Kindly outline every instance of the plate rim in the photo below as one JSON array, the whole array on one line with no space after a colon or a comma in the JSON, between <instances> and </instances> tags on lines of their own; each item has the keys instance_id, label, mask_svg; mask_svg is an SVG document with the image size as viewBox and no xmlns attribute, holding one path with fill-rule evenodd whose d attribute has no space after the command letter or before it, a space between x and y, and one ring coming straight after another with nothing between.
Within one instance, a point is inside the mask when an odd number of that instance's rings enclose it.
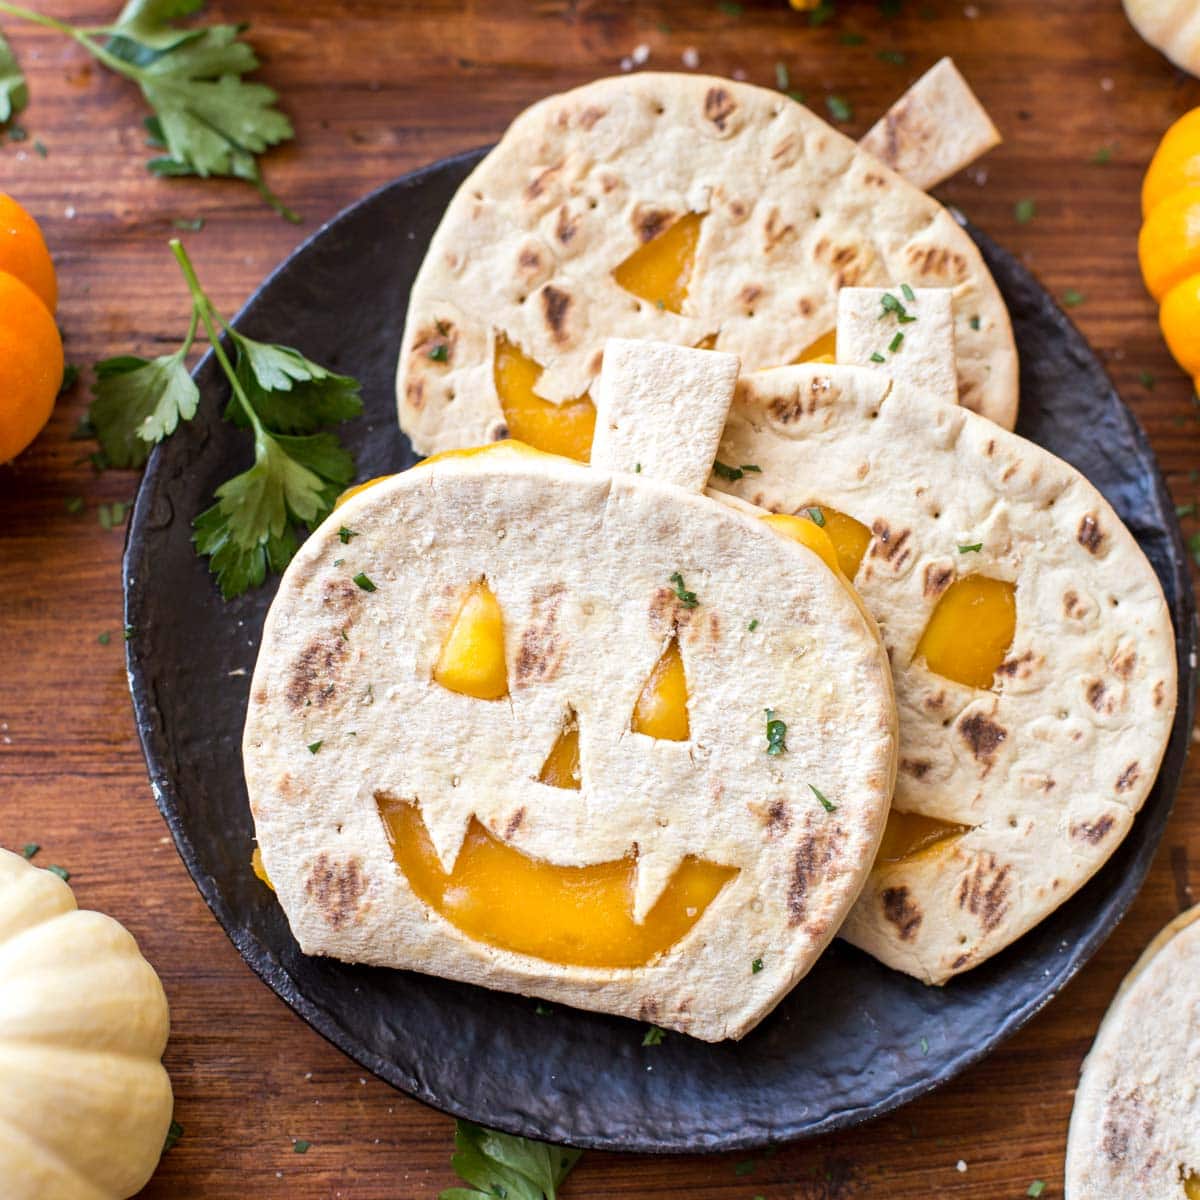
<instances>
[{"instance_id":1,"label":"plate rim","mask_svg":"<svg viewBox=\"0 0 1200 1200\"><path fill-rule=\"evenodd\" d=\"M1182 737L1184 744L1149 840L1139 847L1129 867L1122 899L1107 920L1071 946L1069 956L1044 989L973 1047L941 1062L936 1074L914 1082L875 1103L846 1105L813 1124L778 1127L731 1136L711 1130L692 1137L561 1136L555 1129L553 1140L576 1147L651 1154L714 1153L749 1150L822 1136L887 1114L945 1084L988 1055L1054 1000L1118 927L1141 890L1159 848L1178 795L1195 709L1196 658L1200 631L1187 553L1178 521L1165 530L1174 556L1171 564L1183 625L1174 629L1178 660L1178 706L1156 779L1156 788ZM161 729L149 681L132 639L125 646L127 678L139 742L154 798L184 865L213 916L251 970L296 1015L350 1059L405 1094L458 1119L477 1120L462 1101L436 1093L421 1076L376 1053L347 1033L327 1011L307 998L290 974L252 933L240 925L214 877L208 873L187 831L166 763L169 747L165 730ZM236 327L263 295L309 247L385 195L415 187L449 169L477 164L490 147L465 150L405 173L374 188L334 215L300 241L263 279L229 322ZM137 489L122 556L124 621L134 626L138 601L149 585L136 571L152 529L148 510L165 460L164 443L153 448ZM1010 258L1027 279L1053 303L1059 317L1083 340L1110 388L1131 440L1150 467L1153 495L1165 514L1174 507L1154 449L1140 421L1115 388L1100 358L1052 296L1018 259L954 210L947 210L991 252ZM488 1113L489 1126L520 1136L543 1138L547 1134L515 1111L498 1120ZM211 347L190 372L195 381L211 370Z\"/></svg>"}]
</instances>

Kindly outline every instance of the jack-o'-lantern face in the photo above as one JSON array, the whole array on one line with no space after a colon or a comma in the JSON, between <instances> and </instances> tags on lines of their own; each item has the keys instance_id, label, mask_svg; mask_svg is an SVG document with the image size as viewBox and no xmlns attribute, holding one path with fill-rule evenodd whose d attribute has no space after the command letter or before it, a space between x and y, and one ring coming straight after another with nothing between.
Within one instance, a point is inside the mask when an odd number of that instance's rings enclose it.
<instances>
[{"instance_id":1,"label":"jack-o'-lantern face","mask_svg":"<svg viewBox=\"0 0 1200 1200\"><path fill-rule=\"evenodd\" d=\"M876 634L836 570L759 519L679 488L504 448L418 468L353 497L302 549L273 604L254 681L245 744L247 776L263 859L305 951L418 970L647 1019L709 1039L741 1035L787 993L831 937L869 868L887 811L894 761L894 718L887 665Z\"/></svg>"}]
</instances>

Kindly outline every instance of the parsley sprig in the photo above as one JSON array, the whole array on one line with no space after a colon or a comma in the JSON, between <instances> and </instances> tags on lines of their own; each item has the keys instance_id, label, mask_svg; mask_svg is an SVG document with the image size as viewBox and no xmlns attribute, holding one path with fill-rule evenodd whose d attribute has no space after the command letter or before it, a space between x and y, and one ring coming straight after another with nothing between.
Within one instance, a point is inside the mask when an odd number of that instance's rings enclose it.
<instances>
[{"instance_id":1,"label":"parsley sprig","mask_svg":"<svg viewBox=\"0 0 1200 1200\"><path fill-rule=\"evenodd\" d=\"M464 1121L457 1121L455 1136L456 1151L450 1162L456 1174L470 1186L449 1188L440 1193L439 1200L478 1200L505 1196L509 1200L557 1200L557 1190L581 1156L579 1151L486 1129Z\"/></svg>"},{"instance_id":2,"label":"parsley sprig","mask_svg":"<svg viewBox=\"0 0 1200 1200\"><path fill-rule=\"evenodd\" d=\"M300 219L271 192L262 178L257 155L295 135L289 119L275 107L277 96L271 88L242 78L257 69L260 62L249 44L239 38L245 26L226 24L180 27L176 22L201 10L204 0L128 0L113 24L78 27L5 0L0 0L0 13L45 26L71 38L107 68L138 85L153 113L145 122L151 145L166 152L146 163L149 171L161 176L227 176L250 182L268 204L290 221ZM9 120L27 101L25 83L10 47L0 40L0 123Z\"/></svg>"},{"instance_id":3,"label":"parsley sprig","mask_svg":"<svg viewBox=\"0 0 1200 1200\"><path fill-rule=\"evenodd\" d=\"M297 550L296 526L316 527L331 510L338 495L354 476L354 459L332 432L319 432L320 427L357 416L363 408L356 379L333 373L289 347L255 341L232 328L210 302L180 241L169 242L192 296L192 312L184 342L176 352L151 360L125 355L98 363L90 419L109 464L125 467L141 466L151 447L195 415L200 393L186 369L186 358L202 326L232 392L225 417L253 434L254 465L216 488L216 504L195 518L193 540L199 554L208 557L225 600L262 583L268 570L280 572ZM234 361L227 355L222 334L232 343Z\"/></svg>"}]
</instances>

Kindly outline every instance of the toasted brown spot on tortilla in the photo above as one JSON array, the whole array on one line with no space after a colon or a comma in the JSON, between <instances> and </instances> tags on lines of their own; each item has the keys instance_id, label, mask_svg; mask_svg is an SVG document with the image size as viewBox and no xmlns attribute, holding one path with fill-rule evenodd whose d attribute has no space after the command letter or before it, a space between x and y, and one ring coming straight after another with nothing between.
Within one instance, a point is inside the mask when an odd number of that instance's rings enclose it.
<instances>
[{"instance_id":1,"label":"toasted brown spot on tortilla","mask_svg":"<svg viewBox=\"0 0 1200 1200\"><path fill-rule=\"evenodd\" d=\"M1125 1162L1139 1127L1142 1135L1147 1141L1153 1137L1155 1126L1155 1114L1146 1110L1139 1088L1135 1087L1126 1095L1110 1095L1104 1120L1101 1150L1107 1158L1114 1162Z\"/></svg>"},{"instance_id":2,"label":"toasted brown spot on tortilla","mask_svg":"<svg viewBox=\"0 0 1200 1200\"><path fill-rule=\"evenodd\" d=\"M1075 822L1070 827L1070 833L1073 838L1085 841L1093 845L1098 844L1108 833L1115 823L1114 818L1111 814L1106 814L1093 822Z\"/></svg>"},{"instance_id":3,"label":"toasted brown spot on tortilla","mask_svg":"<svg viewBox=\"0 0 1200 1200\"><path fill-rule=\"evenodd\" d=\"M512 813L505 826L504 837L507 840L512 838L521 826L526 816L526 808L522 806Z\"/></svg>"},{"instance_id":4,"label":"toasted brown spot on tortilla","mask_svg":"<svg viewBox=\"0 0 1200 1200\"><path fill-rule=\"evenodd\" d=\"M773 207L767 216L763 231L764 235L763 245L765 253L770 253L778 246L785 241L794 241L796 237L796 231L794 226L784 220L778 207Z\"/></svg>"},{"instance_id":5,"label":"toasted brown spot on tortilla","mask_svg":"<svg viewBox=\"0 0 1200 1200\"><path fill-rule=\"evenodd\" d=\"M752 309L757 300L763 295L764 290L761 285L753 284L747 284L741 290L738 295L738 301L745 309Z\"/></svg>"},{"instance_id":6,"label":"toasted brown spot on tortilla","mask_svg":"<svg viewBox=\"0 0 1200 1200\"><path fill-rule=\"evenodd\" d=\"M820 395L825 389L819 376L809 381L807 396L800 388L788 396L778 396L771 400L768 410L773 418L781 424L786 425L799 420L802 416L810 415L816 411L820 402Z\"/></svg>"},{"instance_id":7,"label":"toasted brown spot on tortilla","mask_svg":"<svg viewBox=\"0 0 1200 1200\"><path fill-rule=\"evenodd\" d=\"M719 87L712 87L706 93L704 105L704 114L707 119L714 124L719 131L724 132L728 121L737 108L737 103L726 89Z\"/></svg>"},{"instance_id":8,"label":"toasted brown spot on tortilla","mask_svg":"<svg viewBox=\"0 0 1200 1200\"><path fill-rule=\"evenodd\" d=\"M357 857L339 861L322 851L312 866L305 887L306 892L332 929L339 930L351 923L361 909L361 901L367 886L360 861Z\"/></svg>"},{"instance_id":9,"label":"toasted brown spot on tortilla","mask_svg":"<svg viewBox=\"0 0 1200 1200\"><path fill-rule=\"evenodd\" d=\"M995 450L995 443L994 439L989 439L984 449L985 457L993 457Z\"/></svg>"},{"instance_id":10,"label":"toasted brown spot on tortilla","mask_svg":"<svg viewBox=\"0 0 1200 1200\"><path fill-rule=\"evenodd\" d=\"M419 377L414 376L407 381L406 388L406 395L409 405L415 410L419 411L423 408L424 398L424 387L423 380Z\"/></svg>"},{"instance_id":11,"label":"toasted brown spot on tortilla","mask_svg":"<svg viewBox=\"0 0 1200 1200\"><path fill-rule=\"evenodd\" d=\"M1110 666L1118 677L1128 680L1133 674L1137 664L1138 658L1136 651L1132 645L1127 644L1117 649L1110 662Z\"/></svg>"},{"instance_id":12,"label":"toasted brown spot on tortilla","mask_svg":"<svg viewBox=\"0 0 1200 1200\"><path fill-rule=\"evenodd\" d=\"M948 697L945 691L943 689L934 695L926 697L923 701L923 706L926 711L933 713L941 711L946 707Z\"/></svg>"},{"instance_id":13,"label":"toasted brown spot on tortilla","mask_svg":"<svg viewBox=\"0 0 1200 1200\"><path fill-rule=\"evenodd\" d=\"M566 324L571 302L570 295L551 285L547 284L541 291L541 300L544 316L555 340L561 342L568 340Z\"/></svg>"},{"instance_id":14,"label":"toasted brown spot on tortilla","mask_svg":"<svg viewBox=\"0 0 1200 1200\"><path fill-rule=\"evenodd\" d=\"M978 918L985 931L990 932L999 926L1009 909L1012 889L1012 868L1010 864L1000 866L995 854L988 853L978 855L969 873L961 880L957 898L959 906Z\"/></svg>"},{"instance_id":15,"label":"toasted brown spot on tortilla","mask_svg":"<svg viewBox=\"0 0 1200 1200\"><path fill-rule=\"evenodd\" d=\"M806 914L807 899L811 886L819 880L832 861L834 848L830 834L824 832L806 833L800 841L794 853L791 876L787 892L788 924L793 927L802 923Z\"/></svg>"},{"instance_id":16,"label":"toasted brown spot on tortilla","mask_svg":"<svg viewBox=\"0 0 1200 1200\"><path fill-rule=\"evenodd\" d=\"M1104 535L1094 514L1087 514L1082 518L1077 531L1077 541L1092 554L1098 554L1104 541Z\"/></svg>"},{"instance_id":17,"label":"toasted brown spot on tortilla","mask_svg":"<svg viewBox=\"0 0 1200 1200\"><path fill-rule=\"evenodd\" d=\"M561 666L567 648L557 625L565 589L563 584L556 584L539 591L533 596L531 621L522 633L514 670L514 687L523 687L535 683L545 683L555 679Z\"/></svg>"},{"instance_id":18,"label":"toasted brown spot on tortilla","mask_svg":"<svg viewBox=\"0 0 1200 1200\"><path fill-rule=\"evenodd\" d=\"M928 563L925 568L923 593L928 598L936 598L947 588L954 577L955 572L951 567L937 563Z\"/></svg>"},{"instance_id":19,"label":"toasted brown spot on tortilla","mask_svg":"<svg viewBox=\"0 0 1200 1200\"><path fill-rule=\"evenodd\" d=\"M907 528L896 533L886 521L881 518L875 520L872 525L873 538L868 553L871 558L881 557L897 571L901 568L911 555L911 548L905 545L912 533Z\"/></svg>"},{"instance_id":20,"label":"toasted brown spot on tortilla","mask_svg":"<svg viewBox=\"0 0 1200 1200\"><path fill-rule=\"evenodd\" d=\"M1027 650L1020 655L1003 661L997 669L997 674L1010 678L1028 679L1033 673L1034 651Z\"/></svg>"},{"instance_id":21,"label":"toasted brown spot on tortilla","mask_svg":"<svg viewBox=\"0 0 1200 1200\"><path fill-rule=\"evenodd\" d=\"M1125 792L1131 789L1137 782L1140 777L1140 766L1136 760L1127 765L1118 778L1115 785L1118 792Z\"/></svg>"},{"instance_id":22,"label":"toasted brown spot on tortilla","mask_svg":"<svg viewBox=\"0 0 1200 1200\"><path fill-rule=\"evenodd\" d=\"M1109 689L1103 680L1093 678L1086 686L1085 695L1088 703L1094 710L1102 715L1109 716L1114 715L1120 706L1120 697L1116 692Z\"/></svg>"},{"instance_id":23,"label":"toasted brown spot on tortilla","mask_svg":"<svg viewBox=\"0 0 1200 1200\"><path fill-rule=\"evenodd\" d=\"M646 1021L654 1021L657 1017L659 1010L659 1003L656 997L649 996L642 999L639 1005L639 1019Z\"/></svg>"},{"instance_id":24,"label":"toasted brown spot on tortilla","mask_svg":"<svg viewBox=\"0 0 1200 1200\"><path fill-rule=\"evenodd\" d=\"M1079 620L1088 613L1088 606L1073 589L1068 589L1063 596L1063 612L1069 618Z\"/></svg>"},{"instance_id":25,"label":"toasted brown spot on tortilla","mask_svg":"<svg viewBox=\"0 0 1200 1200\"><path fill-rule=\"evenodd\" d=\"M578 231L582 218L579 214L572 215L568 207L564 205L559 208L556 222L555 235L563 245L568 245Z\"/></svg>"},{"instance_id":26,"label":"toasted brown spot on tortilla","mask_svg":"<svg viewBox=\"0 0 1200 1200\"><path fill-rule=\"evenodd\" d=\"M634 212L633 219L633 227L640 242L645 243L650 241L657 237L676 221L676 214L669 210L650 208L642 208Z\"/></svg>"},{"instance_id":27,"label":"toasted brown spot on tortilla","mask_svg":"<svg viewBox=\"0 0 1200 1200\"><path fill-rule=\"evenodd\" d=\"M943 246L911 246L907 248L906 255L910 265L922 275L961 282L967 276L967 264L964 256Z\"/></svg>"},{"instance_id":28,"label":"toasted brown spot on tortilla","mask_svg":"<svg viewBox=\"0 0 1200 1200\"><path fill-rule=\"evenodd\" d=\"M799 313L806 318L811 317L815 311L815 305L813 301L806 297L801 297L798 301L797 306Z\"/></svg>"},{"instance_id":29,"label":"toasted brown spot on tortilla","mask_svg":"<svg viewBox=\"0 0 1200 1200\"><path fill-rule=\"evenodd\" d=\"M787 832L791 826L791 817L785 802L781 799L776 799L771 802L766 811L765 818L765 824L769 835L774 836Z\"/></svg>"},{"instance_id":30,"label":"toasted brown spot on tortilla","mask_svg":"<svg viewBox=\"0 0 1200 1200\"><path fill-rule=\"evenodd\" d=\"M538 198L550 185L553 181L555 176L562 170L564 164L561 162L541 171L527 186L525 190L525 199L532 200Z\"/></svg>"},{"instance_id":31,"label":"toasted brown spot on tortilla","mask_svg":"<svg viewBox=\"0 0 1200 1200\"><path fill-rule=\"evenodd\" d=\"M506 439L510 436L510 432L506 423L500 422L491 429L491 439L494 441L501 441Z\"/></svg>"},{"instance_id":32,"label":"toasted brown spot on tortilla","mask_svg":"<svg viewBox=\"0 0 1200 1200\"><path fill-rule=\"evenodd\" d=\"M458 331L452 323L443 319L421 329L415 334L412 346L412 353L427 361L430 367L448 368L453 360L458 341Z\"/></svg>"},{"instance_id":33,"label":"toasted brown spot on tortilla","mask_svg":"<svg viewBox=\"0 0 1200 1200\"><path fill-rule=\"evenodd\" d=\"M885 177L875 172L867 172L863 177L863 182L868 185L879 187L885 187L887 182Z\"/></svg>"},{"instance_id":34,"label":"toasted brown spot on tortilla","mask_svg":"<svg viewBox=\"0 0 1200 1200\"><path fill-rule=\"evenodd\" d=\"M577 125L585 130L591 130L594 125L606 114L606 110L600 107L592 105L586 108L580 112L577 118Z\"/></svg>"},{"instance_id":35,"label":"toasted brown spot on tortilla","mask_svg":"<svg viewBox=\"0 0 1200 1200\"><path fill-rule=\"evenodd\" d=\"M957 971L963 968L970 960L971 956L969 952L958 955L951 964L951 970Z\"/></svg>"},{"instance_id":36,"label":"toasted brown spot on tortilla","mask_svg":"<svg viewBox=\"0 0 1200 1200\"><path fill-rule=\"evenodd\" d=\"M919 759L901 758L899 766L903 772L919 780L924 778L932 767L932 763L928 760Z\"/></svg>"},{"instance_id":37,"label":"toasted brown spot on tortilla","mask_svg":"<svg viewBox=\"0 0 1200 1200\"><path fill-rule=\"evenodd\" d=\"M997 750L1007 738L1007 730L981 713L973 713L960 721L958 725L959 734L970 749L974 757L985 766L985 772L993 764Z\"/></svg>"},{"instance_id":38,"label":"toasted brown spot on tortilla","mask_svg":"<svg viewBox=\"0 0 1200 1200\"><path fill-rule=\"evenodd\" d=\"M881 894L881 902L884 917L896 927L898 935L902 941L910 941L923 921L923 914L911 895L907 886L901 886L885 888Z\"/></svg>"},{"instance_id":39,"label":"toasted brown spot on tortilla","mask_svg":"<svg viewBox=\"0 0 1200 1200\"><path fill-rule=\"evenodd\" d=\"M1160 680L1156 682L1153 691L1153 702L1155 707L1161 707L1164 699L1165 691L1164 682Z\"/></svg>"},{"instance_id":40,"label":"toasted brown spot on tortilla","mask_svg":"<svg viewBox=\"0 0 1200 1200\"><path fill-rule=\"evenodd\" d=\"M542 258L536 247L526 245L518 254L518 266L524 274L535 274L542 268Z\"/></svg>"}]
</instances>

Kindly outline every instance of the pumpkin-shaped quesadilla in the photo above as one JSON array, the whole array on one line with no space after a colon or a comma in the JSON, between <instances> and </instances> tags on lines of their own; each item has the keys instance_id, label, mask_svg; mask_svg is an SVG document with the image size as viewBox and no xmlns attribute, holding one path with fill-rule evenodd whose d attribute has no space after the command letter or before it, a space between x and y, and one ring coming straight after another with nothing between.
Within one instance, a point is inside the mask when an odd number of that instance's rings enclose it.
<instances>
[{"instance_id":1,"label":"pumpkin-shaped quesadilla","mask_svg":"<svg viewBox=\"0 0 1200 1200\"><path fill-rule=\"evenodd\" d=\"M643 1019L708 1040L742 1036L804 975L834 933L860 890L883 829L894 776L895 714L889 672L877 631L835 568L752 512L700 494L732 394L737 362L729 355L624 345L608 354L593 466L507 444L437 459L355 494L309 539L287 570L266 622L244 737L245 768L262 860L304 951L430 973ZM645 437L624 416L673 408L675 421L648 422ZM692 413L689 436L666 444L653 433Z\"/></svg>"},{"instance_id":2,"label":"pumpkin-shaped quesadilla","mask_svg":"<svg viewBox=\"0 0 1200 1200\"><path fill-rule=\"evenodd\" d=\"M396 381L400 424L419 453L430 453L510 436L578 458L587 457L595 414L590 392L600 372L603 345L608 337L643 338L735 352L746 370L782 365L831 352L839 288L904 280L914 287L949 287L955 296L959 402L1011 429L1017 410L1017 364L1009 318L997 289L971 238L942 206L785 94L719 78L643 72L599 81L540 102L522 114L459 189L431 243L410 298Z\"/></svg>"},{"instance_id":3,"label":"pumpkin-shaped quesadilla","mask_svg":"<svg viewBox=\"0 0 1200 1200\"><path fill-rule=\"evenodd\" d=\"M715 473L712 485L775 511L812 515L837 542L845 572L879 624L893 668L900 719L900 761L892 817L876 867L842 934L889 965L937 984L995 954L1061 904L1105 862L1129 829L1157 774L1177 702L1175 648L1169 613L1155 572L1111 507L1080 473L1045 450L887 374L887 343L897 324L877 320L880 368L804 365L742 376L718 457L724 464L755 463L760 471Z\"/></svg>"},{"instance_id":4,"label":"pumpkin-shaped quesadilla","mask_svg":"<svg viewBox=\"0 0 1200 1200\"><path fill-rule=\"evenodd\" d=\"M1066 1200L1198 1200L1200 1196L1200 978L1200 907L1182 913L1155 938L1126 978L1103 1021L1082 1069L1071 1119L1066 1158Z\"/></svg>"}]
</instances>

